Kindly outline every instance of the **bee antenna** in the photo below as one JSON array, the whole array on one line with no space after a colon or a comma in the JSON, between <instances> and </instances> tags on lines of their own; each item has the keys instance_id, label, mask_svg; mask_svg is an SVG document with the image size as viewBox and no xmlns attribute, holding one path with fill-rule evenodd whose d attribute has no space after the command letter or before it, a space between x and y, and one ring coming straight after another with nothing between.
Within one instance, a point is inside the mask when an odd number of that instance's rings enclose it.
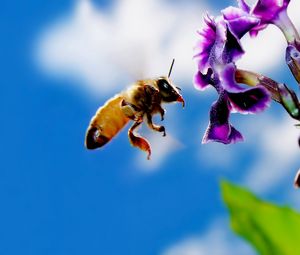
<instances>
[{"instance_id":1,"label":"bee antenna","mask_svg":"<svg viewBox=\"0 0 300 255\"><path fill-rule=\"evenodd\" d=\"M173 59L169 70L168 79L170 77L172 70L175 60L176 59Z\"/></svg>"}]
</instances>

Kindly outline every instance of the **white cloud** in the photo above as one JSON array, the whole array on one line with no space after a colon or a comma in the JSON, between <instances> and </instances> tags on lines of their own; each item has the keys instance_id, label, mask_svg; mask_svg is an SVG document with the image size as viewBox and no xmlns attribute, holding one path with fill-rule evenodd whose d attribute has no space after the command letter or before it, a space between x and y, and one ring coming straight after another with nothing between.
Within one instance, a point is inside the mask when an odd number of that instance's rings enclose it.
<instances>
[{"instance_id":1,"label":"white cloud","mask_svg":"<svg viewBox=\"0 0 300 255\"><path fill-rule=\"evenodd\" d=\"M194 45L197 39L196 30L201 26L203 13L209 9L202 0L201 4L192 1L172 3L166 1L152 0L139 1L135 0L116 0L109 12L97 8L93 5L91 0L78 0L76 5L70 16L47 28L41 36L38 45L38 59L43 68L50 73L62 75L78 80L82 84L89 86L93 92L110 93L124 88L128 83L140 78L155 77L167 73L172 58L176 58L173 77L176 82L186 84L192 89L192 79L195 68L192 58ZM276 27L271 25L255 38L246 37L241 40L246 53L238 63L239 68L247 69L261 73L266 73L279 67L280 63L284 63L285 48L286 42L281 32ZM300 28L300 17L298 13L300 6L300 1L291 1L289 8L289 14L296 26Z\"/></svg>"},{"instance_id":2,"label":"white cloud","mask_svg":"<svg viewBox=\"0 0 300 255\"><path fill-rule=\"evenodd\" d=\"M241 59L237 62L238 68L252 71L263 74L270 71L279 66L279 64L285 61L285 54L286 42L283 36L279 30L274 26L269 26L264 30L260 32L256 38L251 38L247 34L242 40L242 45L245 51L245 53Z\"/></svg>"},{"instance_id":3,"label":"white cloud","mask_svg":"<svg viewBox=\"0 0 300 255\"><path fill-rule=\"evenodd\" d=\"M299 129L294 128L295 121L292 121L289 117L283 118L265 118L261 121L257 121L248 127L250 134L249 139L256 141L256 147L259 155L250 166L244 179L245 184L255 191L260 192L268 192L279 185L282 180L290 175L296 173L297 169L295 166L299 160L300 153L297 141L299 134ZM290 185L293 185L292 179Z\"/></svg>"},{"instance_id":4,"label":"white cloud","mask_svg":"<svg viewBox=\"0 0 300 255\"><path fill-rule=\"evenodd\" d=\"M216 220L211 226L205 233L204 235L199 236L197 235L188 237L182 240L163 251L161 255L226 255L254 255L255 253L246 242L241 239L237 237L230 231L228 226L224 220Z\"/></svg>"},{"instance_id":5,"label":"white cloud","mask_svg":"<svg viewBox=\"0 0 300 255\"><path fill-rule=\"evenodd\" d=\"M176 151L181 149L185 146L168 132L166 136L164 138L161 133L160 135L158 132L146 132L146 134L144 135L149 142L150 143L152 152L150 160L147 160L145 152L141 152L138 154L138 158L139 164L143 165L143 170L146 171L153 171L159 169L159 167L167 157Z\"/></svg>"},{"instance_id":6,"label":"white cloud","mask_svg":"<svg viewBox=\"0 0 300 255\"><path fill-rule=\"evenodd\" d=\"M171 4L167 1L151 0L140 1L136 0L116 0L109 11L104 11L95 7L90 0L79 0L70 16L49 27L41 36L38 45L38 60L42 67L51 74L64 75L90 87L94 91L104 93L111 93L111 90L123 89L126 83L138 79L166 75L172 58L177 59L174 68L173 78L176 82L184 81L192 88L191 83L195 67L192 59L193 49L196 39L196 30L202 22L202 13L207 9L203 4L192 2Z\"/></svg>"}]
</instances>

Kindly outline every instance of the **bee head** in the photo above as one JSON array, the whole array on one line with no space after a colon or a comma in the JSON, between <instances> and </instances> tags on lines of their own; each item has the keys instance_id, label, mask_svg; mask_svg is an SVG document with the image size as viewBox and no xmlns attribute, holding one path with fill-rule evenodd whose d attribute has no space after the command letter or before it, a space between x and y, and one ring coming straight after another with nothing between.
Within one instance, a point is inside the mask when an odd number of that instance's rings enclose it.
<instances>
[{"instance_id":1,"label":"bee head","mask_svg":"<svg viewBox=\"0 0 300 255\"><path fill-rule=\"evenodd\" d=\"M184 108L184 101L179 91L182 90L178 87L175 87L171 82L169 78L170 77L161 77L156 80L157 86L158 88L163 102L175 102L177 101L182 103L182 104Z\"/></svg>"},{"instance_id":2,"label":"bee head","mask_svg":"<svg viewBox=\"0 0 300 255\"><path fill-rule=\"evenodd\" d=\"M184 108L185 103L183 98L180 93L181 89L180 88L173 85L170 79L170 77L175 60L173 58L169 71L167 78L166 76L159 77L156 81L156 85L159 91L163 102L175 102L177 101L182 103L182 104Z\"/></svg>"}]
</instances>

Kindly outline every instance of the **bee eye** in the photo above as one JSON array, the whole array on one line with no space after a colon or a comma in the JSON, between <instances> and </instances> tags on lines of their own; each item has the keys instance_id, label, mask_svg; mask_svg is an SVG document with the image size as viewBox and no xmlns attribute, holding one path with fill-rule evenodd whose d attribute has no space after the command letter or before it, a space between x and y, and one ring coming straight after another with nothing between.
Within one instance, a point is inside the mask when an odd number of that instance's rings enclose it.
<instances>
[{"instance_id":1,"label":"bee eye","mask_svg":"<svg viewBox=\"0 0 300 255\"><path fill-rule=\"evenodd\" d=\"M167 81L164 79L159 79L158 81L158 85L160 89L165 91L169 91L171 87L170 86L168 82L169 81Z\"/></svg>"}]
</instances>

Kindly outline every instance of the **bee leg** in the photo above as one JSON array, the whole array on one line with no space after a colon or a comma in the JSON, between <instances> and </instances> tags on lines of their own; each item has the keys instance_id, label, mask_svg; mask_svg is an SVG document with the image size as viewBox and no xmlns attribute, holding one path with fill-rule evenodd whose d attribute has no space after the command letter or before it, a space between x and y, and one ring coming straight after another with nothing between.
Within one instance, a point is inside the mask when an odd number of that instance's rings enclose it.
<instances>
[{"instance_id":1,"label":"bee leg","mask_svg":"<svg viewBox=\"0 0 300 255\"><path fill-rule=\"evenodd\" d=\"M166 135L165 127L163 126L161 126L153 124L152 119L152 115L148 113L147 116L147 123L150 128L154 130L159 132L163 132L163 136L167 136Z\"/></svg>"},{"instance_id":2,"label":"bee leg","mask_svg":"<svg viewBox=\"0 0 300 255\"><path fill-rule=\"evenodd\" d=\"M131 144L136 147L137 147L144 151L148 152L148 154L147 158L149 161L151 154L151 148L149 143L146 139L139 136L137 136L132 132L143 122L140 120L135 122L134 123L131 127L128 132L129 139Z\"/></svg>"},{"instance_id":3,"label":"bee leg","mask_svg":"<svg viewBox=\"0 0 300 255\"><path fill-rule=\"evenodd\" d=\"M136 106L133 105L127 102L123 99L121 103L121 108L123 112L126 116L132 120L137 121L142 121L143 116L142 112L137 110Z\"/></svg>"},{"instance_id":4,"label":"bee leg","mask_svg":"<svg viewBox=\"0 0 300 255\"><path fill-rule=\"evenodd\" d=\"M163 121L164 120L165 110L161 107L160 106L158 110L161 117L161 121Z\"/></svg>"}]
</instances>

